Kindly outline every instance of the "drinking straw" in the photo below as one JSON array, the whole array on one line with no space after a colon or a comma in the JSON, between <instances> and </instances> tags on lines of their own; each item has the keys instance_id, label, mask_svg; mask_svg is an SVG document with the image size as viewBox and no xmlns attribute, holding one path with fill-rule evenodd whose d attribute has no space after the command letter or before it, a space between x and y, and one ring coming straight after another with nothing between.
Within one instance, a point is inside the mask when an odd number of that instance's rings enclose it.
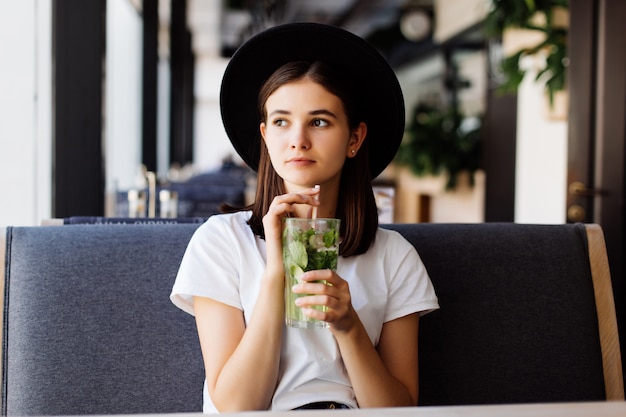
<instances>
[{"instance_id":1,"label":"drinking straw","mask_svg":"<svg viewBox=\"0 0 626 417\"><path fill-rule=\"evenodd\" d=\"M313 206L312 211L312 218L314 221L317 217L317 206ZM315 184L314 189L318 190L320 189L320 185L316 185ZM319 201L319 192L315 197L316 201Z\"/></svg>"}]
</instances>

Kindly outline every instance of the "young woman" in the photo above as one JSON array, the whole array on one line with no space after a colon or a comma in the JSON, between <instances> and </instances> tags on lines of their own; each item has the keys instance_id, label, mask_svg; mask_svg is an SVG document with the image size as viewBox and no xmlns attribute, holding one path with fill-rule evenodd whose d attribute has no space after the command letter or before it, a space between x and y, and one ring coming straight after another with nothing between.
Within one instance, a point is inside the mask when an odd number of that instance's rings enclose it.
<instances>
[{"instance_id":1,"label":"young woman","mask_svg":"<svg viewBox=\"0 0 626 417\"><path fill-rule=\"evenodd\" d=\"M186 251L171 295L173 303L195 316L205 365L204 412L274 409L383 407L417 405L418 396L418 361L417 348L419 315L439 307L426 270L414 248L398 233L379 228L371 181L392 160L401 139L404 126L403 98L396 77L384 59L364 40L337 28L315 24L289 24L267 30L246 42L231 59L222 83L221 100L222 116L227 133L241 157L258 173L257 196L252 206L241 211L213 216L197 230ZM308 295L297 300L306 315L329 323L329 329L299 329L284 326L284 277L281 242L283 217L309 217L314 206L319 217L341 218L341 242L337 271L308 271L291 291ZM328 307L326 312L311 308L320 304Z\"/></svg>"}]
</instances>

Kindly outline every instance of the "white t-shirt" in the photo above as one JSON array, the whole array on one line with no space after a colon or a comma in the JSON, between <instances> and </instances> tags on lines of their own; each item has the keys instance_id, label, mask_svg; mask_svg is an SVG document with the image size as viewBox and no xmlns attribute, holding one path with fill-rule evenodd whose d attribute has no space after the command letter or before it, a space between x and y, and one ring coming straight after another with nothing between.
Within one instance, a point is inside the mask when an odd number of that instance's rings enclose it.
<instances>
[{"instance_id":1,"label":"white t-shirt","mask_svg":"<svg viewBox=\"0 0 626 417\"><path fill-rule=\"evenodd\" d=\"M193 296L208 297L243 311L245 322L249 322L260 288L260 278L266 265L266 252L265 241L254 235L246 222L250 217L250 211L211 216L194 234L184 255L171 295L171 300L176 306L193 315ZM439 307L437 298L425 268L414 247L397 232L379 228L374 243L365 254L339 259L336 273L349 283L353 307L357 312L374 346L378 343L383 323L417 312L424 314ZM279 381L271 405L271 410L289 410L308 403L320 401L337 401L355 408L358 406L336 342L329 329L301 329L286 327L284 331L279 368ZM204 413L217 412L204 385Z\"/></svg>"}]
</instances>

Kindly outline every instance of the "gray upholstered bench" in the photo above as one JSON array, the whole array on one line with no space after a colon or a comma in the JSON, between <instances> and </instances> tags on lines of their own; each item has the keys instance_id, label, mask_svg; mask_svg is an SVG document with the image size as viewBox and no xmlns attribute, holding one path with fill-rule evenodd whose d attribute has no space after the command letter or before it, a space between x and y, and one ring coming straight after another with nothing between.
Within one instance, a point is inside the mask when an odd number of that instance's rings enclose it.
<instances>
[{"instance_id":1,"label":"gray upholstered bench","mask_svg":"<svg viewBox=\"0 0 626 417\"><path fill-rule=\"evenodd\" d=\"M168 298L181 257L197 224L167 225L77 225L42 227L10 227L0 231L0 265L4 265L4 283L2 349L2 415L48 415L153 413L201 411L203 367L193 318L173 307ZM489 224L464 225L415 224L385 226L397 229L415 245L427 266L440 299L441 308L420 321L420 400L423 405L480 404L624 399L623 380L613 300L602 232L597 226Z\"/></svg>"}]
</instances>

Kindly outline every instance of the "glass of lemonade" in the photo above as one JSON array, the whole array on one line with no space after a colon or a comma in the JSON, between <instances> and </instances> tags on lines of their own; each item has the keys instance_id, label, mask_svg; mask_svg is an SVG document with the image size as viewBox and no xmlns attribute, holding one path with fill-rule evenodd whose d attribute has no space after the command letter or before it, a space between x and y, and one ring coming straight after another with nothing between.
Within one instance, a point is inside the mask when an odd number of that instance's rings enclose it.
<instances>
[{"instance_id":1,"label":"glass of lemonade","mask_svg":"<svg viewBox=\"0 0 626 417\"><path fill-rule=\"evenodd\" d=\"M303 314L300 307L295 305L295 299L307 294L294 294L291 289L294 285L300 282L299 278L305 272L312 270L320 270L325 269L336 270L337 266L339 246L340 219L324 218L313 219L301 218L284 218L283 223L283 235L282 239L283 255L283 261L285 273L285 310L286 324L291 327L304 328L325 328L329 325L325 322L310 318ZM324 310L326 306L316 306L317 309Z\"/></svg>"}]
</instances>

